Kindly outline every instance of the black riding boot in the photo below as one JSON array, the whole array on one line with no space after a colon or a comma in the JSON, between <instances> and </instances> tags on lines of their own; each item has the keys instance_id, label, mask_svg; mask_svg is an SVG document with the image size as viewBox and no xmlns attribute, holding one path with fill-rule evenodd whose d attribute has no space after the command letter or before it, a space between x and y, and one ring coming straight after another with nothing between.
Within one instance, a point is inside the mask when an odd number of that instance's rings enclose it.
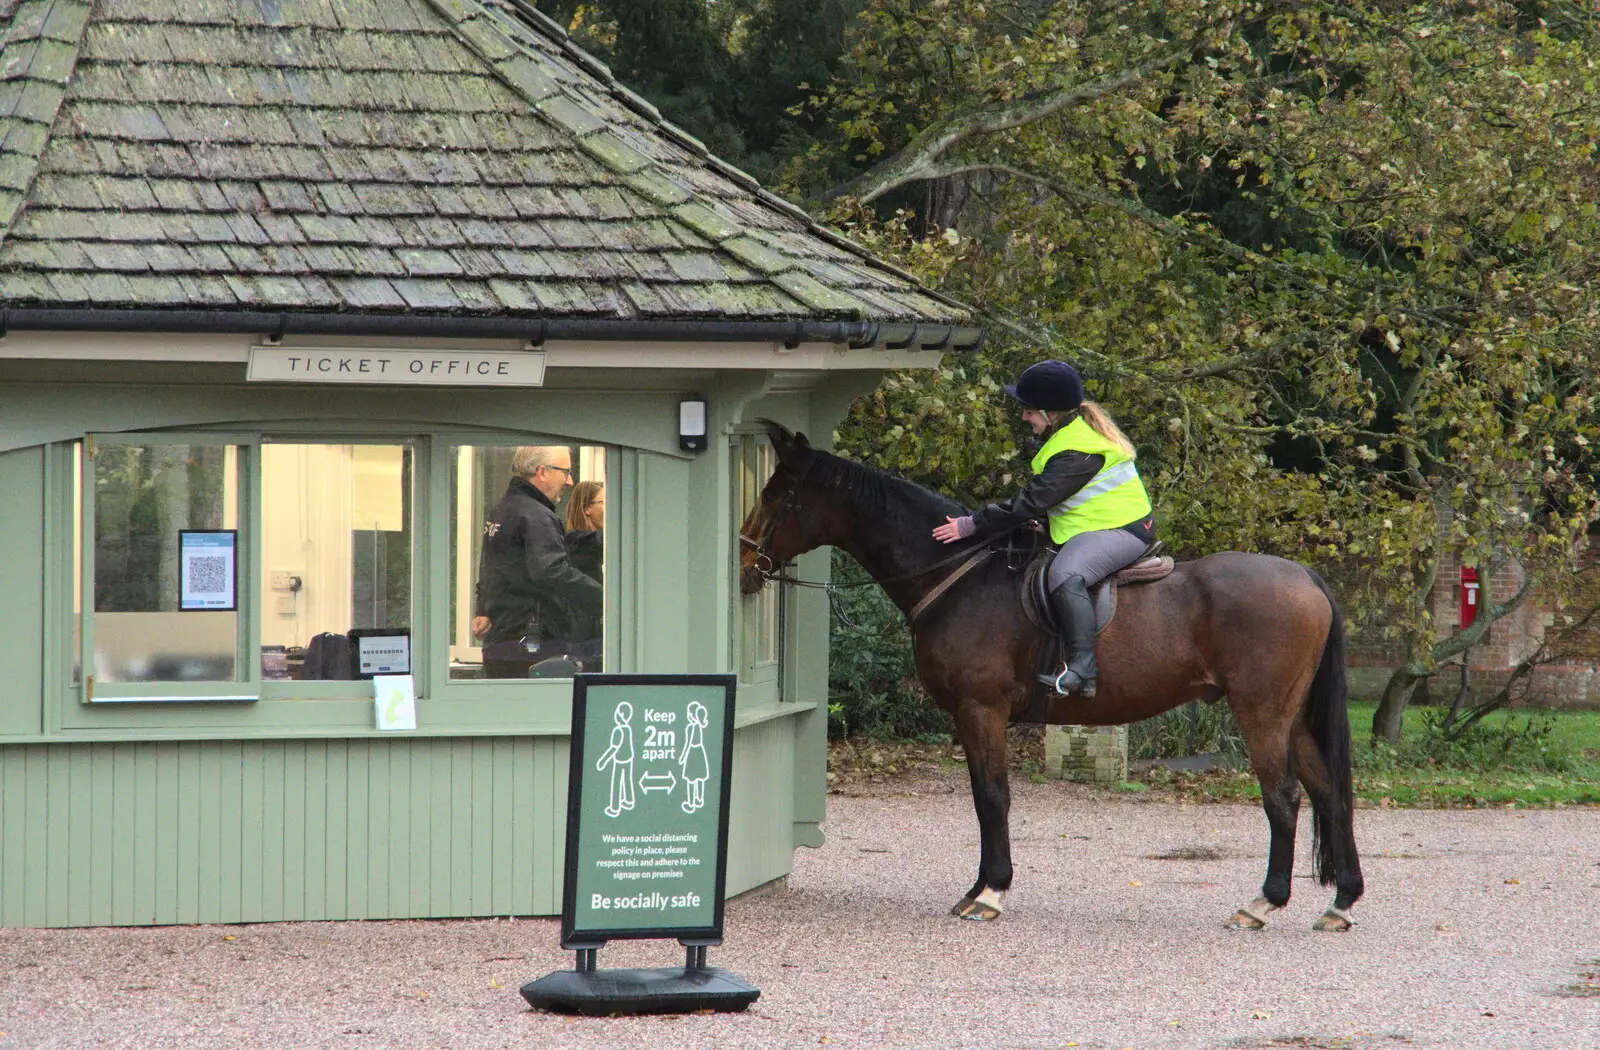
<instances>
[{"instance_id":1,"label":"black riding boot","mask_svg":"<svg viewBox=\"0 0 1600 1050\"><path fill-rule=\"evenodd\" d=\"M1049 594L1052 608L1061 627L1066 653L1066 667L1050 682L1062 696L1075 693L1087 699L1095 695L1096 666L1094 645L1095 627L1094 605L1083 577L1073 574L1068 576Z\"/></svg>"}]
</instances>

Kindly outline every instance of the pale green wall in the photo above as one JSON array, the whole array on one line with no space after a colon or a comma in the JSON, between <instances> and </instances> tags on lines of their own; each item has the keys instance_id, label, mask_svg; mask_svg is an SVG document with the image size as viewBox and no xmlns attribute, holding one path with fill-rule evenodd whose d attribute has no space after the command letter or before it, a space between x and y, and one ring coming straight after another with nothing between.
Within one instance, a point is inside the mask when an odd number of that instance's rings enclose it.
<instances>
[{"instance_id":1,"label":"pale green wall","mask_svg":"<svg viewBox=\"0 0 1600 1050\"><path fill-rule=\"evenodd\" d=\"M5 643L7 673L0 678L0 736L38 734L41 730L43 681L44 623L43 601L44 561L43 450L38 447L0 453L0 550L6 553L0 560L0 637Z\"/></svg>"},{"instance_id":2,"label":"pale green wall","mask_svg":"<svg viewBox=\"0 0 1600 1050\"><path fill-rule=\"evenodd\" d=\"M357 684L344 699L262 701L248 705L154 704L82 705L46 666L59 664L70 643L46 635L47 596L47 576L59 578L71 522L54 519L65 485L42 442L72 440L86 432L197 426L271 431L271 424L325 420L392 428L493 428L509 442L528 432L622 446L610 478L619 535L607 573L619 618L610 641L619 671L711 672L732 670L735 526L730 508L727 428L760 415L807 432L822 446L850 397L872 385L877 374L859 374L807 391L773 392L773 375L731 372L697 386L649 391L361 391L206 385L0 382L0 595L0 635L8 645L7 675L0 676L0 924L38 926L555 913L559 908L570 688L541 682L538 691L471 700L422 697L417 735L377 734ZM794 846L820 844L825 801L827 606L820 590L791 594L783 705L739 707L729 851L730 894L788 874ZM711 448L693 456L676 450L676 401L692 390L710 400ZM798 560L801 578L825 580L829 560L824 550Z\"/></svg>"},{"instance_id":3,"label":"pale green wall","mask_svg":"<svg viewBox=\"0 0 1600 1050\"><path fill-rule=\"evenodd\" d=\"M0 925L41 927L295 920L555 914L560 908L568 749L564 736L350 740L150 742L0 746ZM736 731L728 870L729 893L738 893L788 873L792 848L792 780L796 751L792 718L774 718Z\"/></svg>"}]
</instances>

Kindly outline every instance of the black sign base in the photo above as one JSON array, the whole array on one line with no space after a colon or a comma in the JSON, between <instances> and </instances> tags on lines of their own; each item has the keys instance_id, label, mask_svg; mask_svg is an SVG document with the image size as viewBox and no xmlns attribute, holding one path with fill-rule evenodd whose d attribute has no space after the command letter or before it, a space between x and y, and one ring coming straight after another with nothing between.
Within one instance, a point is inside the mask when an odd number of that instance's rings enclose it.
<instances>
[{"instance_id":1,"label":"black sign base","mask_svg":"<svg viewBox=\"0 0 1600 1050\"><path fill-rule=\"evenodd\" d=\"M760 989L719 968L668 967L657 969L563 970L554 972L525 985L519 990L526 1001L536 1009L591 1016L657 1013L689 1013L708 1009L720 1012L741 1012L759 997Z\"/></svg>"}]
</instances>

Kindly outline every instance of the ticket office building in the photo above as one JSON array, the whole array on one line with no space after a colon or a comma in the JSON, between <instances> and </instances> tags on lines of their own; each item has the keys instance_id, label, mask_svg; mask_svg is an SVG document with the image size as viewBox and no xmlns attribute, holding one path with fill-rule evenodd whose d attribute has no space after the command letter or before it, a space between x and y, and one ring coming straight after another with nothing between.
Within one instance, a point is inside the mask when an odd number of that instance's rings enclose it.
<instances>
[{"instance_id":1,"label":"ticket office building","mask_svg":"<svg viewBox=\"0 0 1600 1050\"><path fill-rule=\"evenodd\" d=\"M471 623L484 521L505 490L518 446L567 446L574 480L603 486L594 557L605 600L589 671L739 673L729 893L787 875L794 846L820 843L825 789L827 610L817 591L737 593L737 528L774 465L766 419L826 439L854 397L873 387L885 368L936 362L938 352L853 350L844 345L551 343L541 349L542 385L309 382L245 380L251 347L279 361L315 344L369 357L375 352L481 355L528 353L519 342L358 337L287 340L269 350L258 335L12 332L0 346L0 533L7 551L0 625L13 657L0 687L0 924L42 926L555 913L559 911L571 678L489 678ZM397 646L414 680L418 729L395 734L375 728L371 671L394 667ZM703 452L680 449L680 403L704 400L709 439ZM802 577L825 579L825 551L800 559Z\"/></svg>"}]
</instances>

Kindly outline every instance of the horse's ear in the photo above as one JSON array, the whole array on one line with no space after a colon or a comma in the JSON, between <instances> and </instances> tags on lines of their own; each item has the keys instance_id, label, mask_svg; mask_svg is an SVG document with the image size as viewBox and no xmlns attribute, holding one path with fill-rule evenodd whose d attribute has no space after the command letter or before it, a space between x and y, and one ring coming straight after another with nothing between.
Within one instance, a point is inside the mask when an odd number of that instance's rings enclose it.
<instances>
[{"instance_id":1,"label":"horse's ear","mask_svg":"<svg viewBox=\"0 0 1600 1050\"><path fill-rule=\"evenodd\" d=\"M773 442L779 458L779 463L791 463L802 454L811 452L811 446L803 433L791 433L780 428L781 432L781 437L776 429L773 434Z\"/></svg>"},{"instance_id":2,"label":"horse's ear","mask_svg":"<svg viewBox=\"0 0 1600 1050\"><path fill-rule=\"evenodd\" d=\"M803 435L796 435L780 424L769 419L759 420L767 426L769 436L781 462L789 460L797 448L809 448Z\"/></svg>"}]
</instances>

